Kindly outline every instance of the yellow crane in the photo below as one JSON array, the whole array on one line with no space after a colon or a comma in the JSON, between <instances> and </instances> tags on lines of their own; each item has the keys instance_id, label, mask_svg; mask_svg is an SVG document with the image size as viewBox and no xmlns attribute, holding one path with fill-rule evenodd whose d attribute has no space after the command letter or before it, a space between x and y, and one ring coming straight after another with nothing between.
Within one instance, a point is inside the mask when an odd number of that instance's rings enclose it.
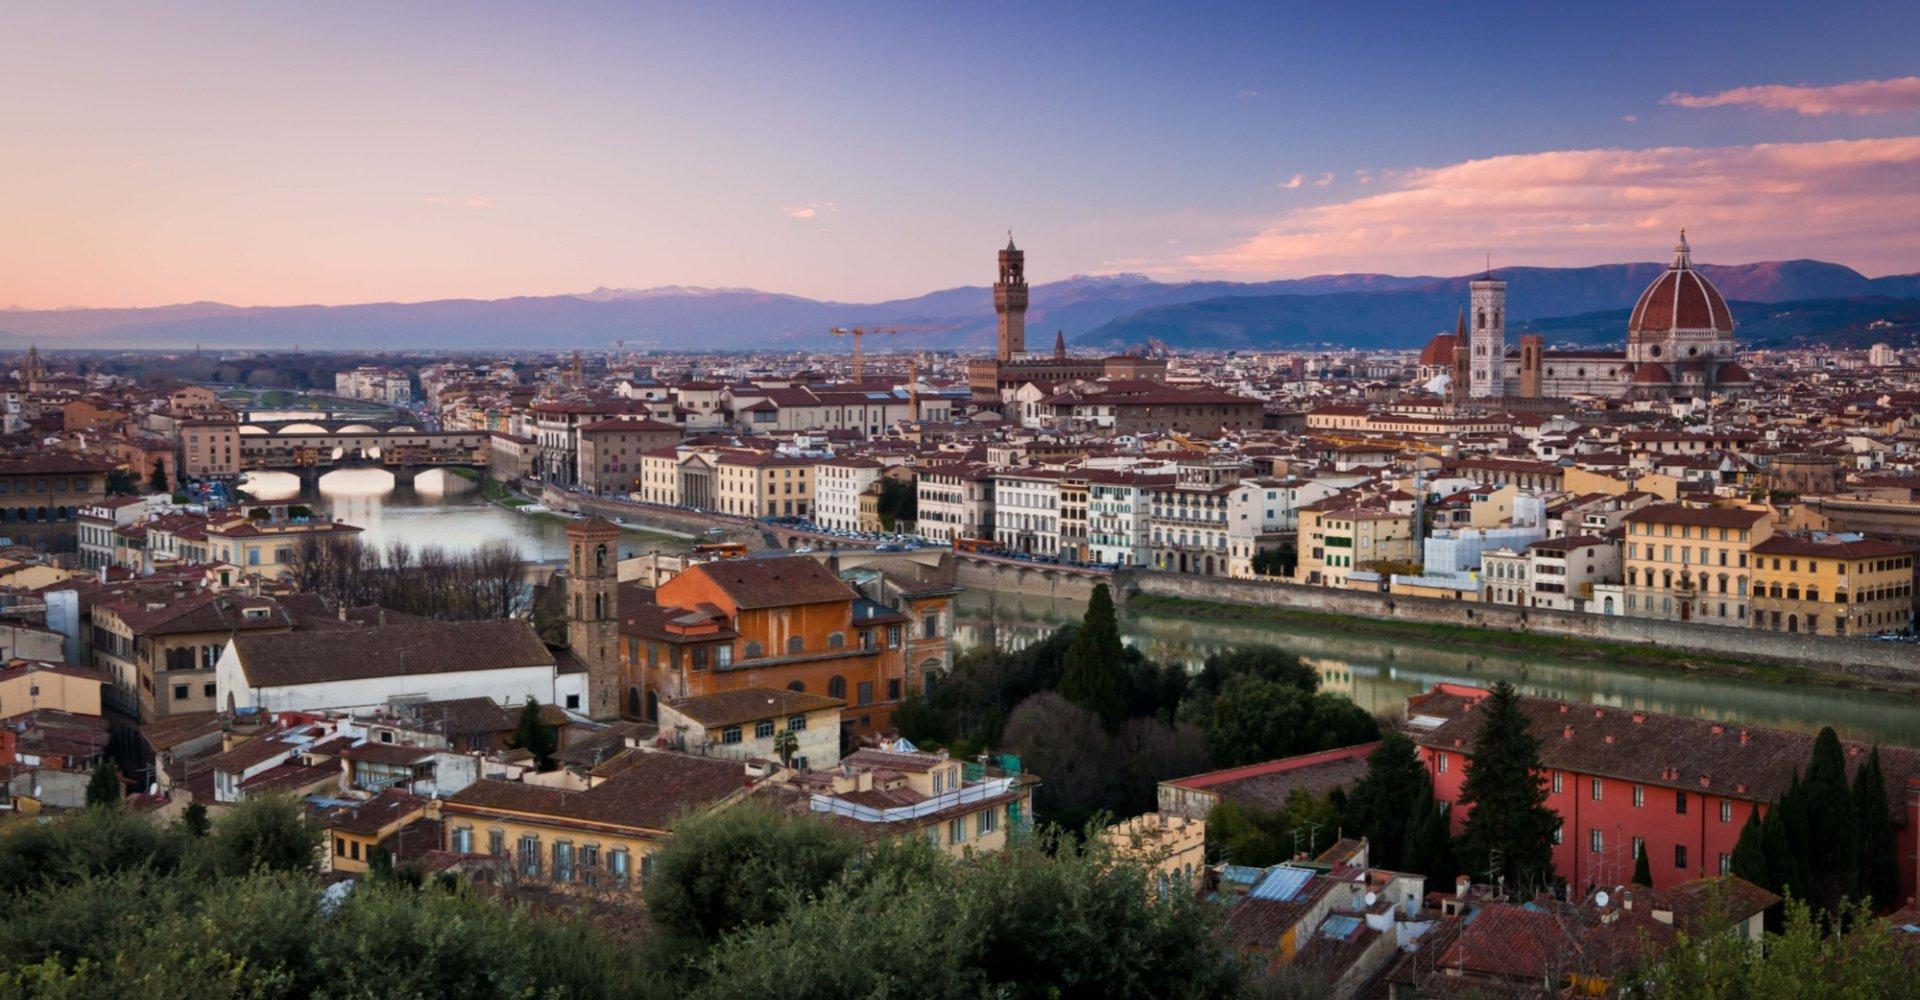
<instances>
[{"instance_id":1,"label":"yellow crane","mask_svg":"<svg viewBox=\"0 0 1920 1000\"><path fill-rule=\"evenodd\" d=\"M853 378L856 383L863 381L864 369L863 337L873 334L884 334L896 337L901 334L937 333L951 331L953 326L930 326L895 327L833 327L828 331L833 336L850 338L852 343Z\"/></svg>"}]
</instances>

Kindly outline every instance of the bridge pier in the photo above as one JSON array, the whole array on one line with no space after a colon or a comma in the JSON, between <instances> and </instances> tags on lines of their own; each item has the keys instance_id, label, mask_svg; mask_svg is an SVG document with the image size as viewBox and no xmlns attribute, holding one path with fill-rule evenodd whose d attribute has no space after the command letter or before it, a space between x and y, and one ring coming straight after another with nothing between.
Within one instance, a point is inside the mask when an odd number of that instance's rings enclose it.
<instances>
[{"instance_id":1,"label":"bridge pier","mask_svg":"<svg viewBox=\"0 0 1920 1000\"><path fill-rule=\"evenodd\" d=\"M419 466L407 465L387 466L387 471L393 476L396 487L401 486L413 486L419 470Z\"/></svg>"}]
</instances>

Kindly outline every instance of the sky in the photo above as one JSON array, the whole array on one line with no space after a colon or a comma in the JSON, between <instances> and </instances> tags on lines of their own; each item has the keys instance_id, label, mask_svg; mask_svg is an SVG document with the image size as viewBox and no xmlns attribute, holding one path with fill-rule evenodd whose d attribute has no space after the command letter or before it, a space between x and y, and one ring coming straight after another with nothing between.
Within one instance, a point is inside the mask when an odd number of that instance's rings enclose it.
<instances>
[{"instance_id":1,"label":"sky","mask_svg":"<svg viewBox=\"0 0 1920 1000\"><path fill-rule=\"evenodd\" d=\"M1559 266L1665 258L1683 224L1702 262L1820 257L1875 274L1920 272L1920 4L1871 2L1796 8L1750 1L1730 17L1713 4L856 3L217 4L0 4L0 307L135 306L206 300L252 305L505 297L672 285L745 287L846 301L873 301L993 280L993 252L1013 229L1035 281L1126 270L1164 280L1277 278L1348 271L1457 275L1493 263Z\"/></svg>"}]
</instances>

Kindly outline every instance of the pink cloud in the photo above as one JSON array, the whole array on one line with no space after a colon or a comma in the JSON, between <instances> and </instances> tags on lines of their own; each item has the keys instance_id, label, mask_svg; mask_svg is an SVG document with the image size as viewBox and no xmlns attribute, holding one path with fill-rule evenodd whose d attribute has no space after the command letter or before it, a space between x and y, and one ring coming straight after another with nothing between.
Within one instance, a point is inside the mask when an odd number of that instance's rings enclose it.
<instances>
[{"instance_id":1,"label":"pink cloud","mask_svg":"<svg viewBox=\"0 0 1920 1000\"><path fill-rule=\"evenodd\" d=\"M829 211L836 207L833 202L811 202L803 204L783 206L782 213L790 219L799 220L809 220L817 218L822 212Z\"/></svg>"},{"instance_id":2,"label":"pink cloud","mask_svg":"<svg viewBox=\"0 0 1920 1000\"><path fill-rule=\"evenodd\" d=\"M1314 181L1314 186L1323 188L1332 184L1334 180L1334 174L1330 172L1326 172Z\"/></svg>"},{"instance_id":3,"label":"pink cloud","mask_svg":"<svg viewBox=\"0 0 1920 1000\"><path fill-rule=\"evenodd\" d=\"M1283 189L1299 189L1303 184L1305 179L1303 174L1296 173L1286 180L1279 182L1277 186Z\"/></svg>"},{"instance_id":4,"label":"pink cloud","mask_svg":"<svg viewBox=\"0 0 1920 1000\"><path fill-rule=\"evenodd\" d=\"M1660 258L1678 226L1687 225L1704 259L1722 261L1819 256L1872 271L1920 270L1920 136L1745 146L1572 150L1502 156L1380 174L1386 188L1341 202L1289 211L1228 249L1188 256L1148 270L1177 275L1268 276L1347 270L1462 273L1490 246L1509 260L1548 266Z\"/></svg>"},{"instance_id":5,"label":"pink cloud","mask_svg":"<svg viewBox=\"0 0 1920 1000\"><path fill-rule=\"evenodd\" d=\"M1730 106L1751 106L1773 111L1789 111L1804 115L1848 114L1861 115L1920 110L1920 75L1894 79L1857 81L1821 87L1772 84L1741 87L1706 95L1695 95L1678 92L1671 93L1663 100L1664 104L1693 109Z\"/></svg>"}]
</instances>

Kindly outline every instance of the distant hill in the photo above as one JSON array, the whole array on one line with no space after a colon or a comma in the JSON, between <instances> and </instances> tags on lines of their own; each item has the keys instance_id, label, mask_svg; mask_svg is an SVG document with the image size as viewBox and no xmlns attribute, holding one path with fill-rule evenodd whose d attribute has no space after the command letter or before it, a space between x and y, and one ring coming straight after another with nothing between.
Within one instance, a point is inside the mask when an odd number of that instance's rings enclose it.
<instances>
[{"instance_id":1,"label":"distant hill","mask_svg":"<svg viewBox=\"0 0 1920 1000\"><path fill-rule=\"evenodd\" d=\"M600 288L576 295L323 306L245 307L204 302L136 309L0 310L0 337L57 348L130 347L290 348L559 349L649 343L665 349L827 346L829 326L887 325L937 328L938 332L900 336L899 347L976 348L992 342L995 320L988 286L964 286L881 303L842 303L748 289L665 286L645 289ZM1174 346L1264 346L1333 343L1361 346L1408 346L1450 326L1474 275L1453 277L1334 274L1264 282L1159 282L1139 275L1079 276L1033 287L1028 322L1030 342L1044 347L1058 329L1076 342L1119 347L1158 338ZM1509 326L1623 310L1666 265L1650 262L1575 268L1506 268L1498 272L1510 281ZM1840 264L1801 260L1701 267L1729 299L1768 303L1884 297L1920 299L1920 274L1870 279Z\"/></svg>"}]
</instances>

